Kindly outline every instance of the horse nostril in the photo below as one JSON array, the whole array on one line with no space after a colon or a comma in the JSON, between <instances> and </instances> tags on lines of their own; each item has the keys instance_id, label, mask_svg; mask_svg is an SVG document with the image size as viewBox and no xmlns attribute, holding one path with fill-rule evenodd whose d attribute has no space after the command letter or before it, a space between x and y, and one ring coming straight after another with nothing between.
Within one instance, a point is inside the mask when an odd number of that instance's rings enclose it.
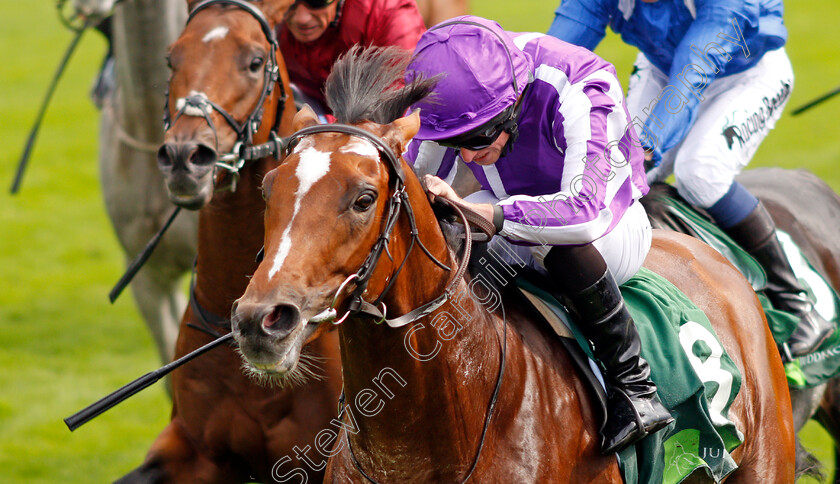
<instances>
[{"instance_id":1,"label":"horse nostril","mask_svg":"<svg viewBox=\"0 0 840 484\"><path fill-rule=\"evenodd\" d=\"M189 159L190 163L199 166L206 166L213 165L217 159L217 152L212 148L206 145L199 143L192 152Z\"/></svg>"},{"instance_id":2,"label":"horse nostril","mask_svg":"<svg viewBox=\"0 0 840 484\"><path fill-rule=\"evenodd\" d=\"M233 302L233 303L231 307L231 321L237 320L236 315L239 304L239 299L238 299Z\"/></svg>"},{"instance_id":3,"label":"horse nostril","mask_svg":"<svg viewBox=\"0 0 840 484\"><path fill-rule=\"evenodd\" d=\"M159 149L157 153L157 159L158 165L162 168L170 168L173 164L173 159L175 155L175 147L170 143L164 143Z\"/></svg>"},{"instance_id":4,"label":"horse nostril","mask_svg":"<svg viewBox=\"0 0 840 484\"><path fill-rule=\"evenodd\" d=\"M275 336L284 335L291 331L298 323L300 319L300 311L294 306L285 304L281 304L274 307L272 311L267 314L262 320L262 326L265 332Z\"/></svg>"}]
</instances>

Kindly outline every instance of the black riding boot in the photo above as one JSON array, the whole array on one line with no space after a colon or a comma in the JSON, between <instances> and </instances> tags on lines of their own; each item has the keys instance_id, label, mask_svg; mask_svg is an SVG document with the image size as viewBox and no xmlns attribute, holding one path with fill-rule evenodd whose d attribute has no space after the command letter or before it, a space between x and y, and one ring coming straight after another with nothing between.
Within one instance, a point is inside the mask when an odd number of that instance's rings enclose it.
<instances>
[{"instance_id":1,"label":"black riding boot","mask_svg":"<svg viewBox=\"0 0 840 484\"><path fill-rule=\"evenodd\" d=\"M573 271L554 272L568 265L559 262L554 248L545 259L545 265L554 280L561 281L565 278L579 281L596 279L594 283L582 289L568 291L568 284L558 283L561 288L566 288L563 295L564 302L592 347L593 353L602 365L608 392L608 418L602 430L602 453L607 454L620 451L643 437L668 425L673 419L658 397L655 384L649 379L650 371L648 363L640 356L641 342L632 318L625 306L617 284L601 259L600 277L594 273L584 274Z\"/></svg>"},{"instance_id":2,"label":"black riding boot","mask_svg":"<svg viewBox=\"0 0 840 484\"><path fill-rule=\"evenodd\" d=\"M834 325L825 319L816 311L796 277L775 232L776 227L774 221L761 203L742 221L724 231L731 237L759 262L767 274L766 294L775 308L792 314L801 320L786 344L790 353L787 357L796 357L806 355L820 346L834 331Z\"/></svg>"}]
</instances>

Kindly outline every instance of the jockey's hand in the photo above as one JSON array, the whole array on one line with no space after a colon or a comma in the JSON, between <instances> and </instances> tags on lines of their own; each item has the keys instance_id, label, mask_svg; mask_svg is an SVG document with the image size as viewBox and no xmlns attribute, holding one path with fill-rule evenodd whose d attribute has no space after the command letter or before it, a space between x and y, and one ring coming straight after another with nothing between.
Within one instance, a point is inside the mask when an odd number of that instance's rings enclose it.
<instances>
[{"instance_id":1,"label":"jockey's hand","mask_svg":"<svg viewBox=\"0 0 840 484\"><path fill-rule=\"evenodd\" d=\"M451 186L437 176L430 175L426 174L422 180L428 194L430 202L434 203L435 197L439 196L456 202L464 203Z\"/></svg>"},{"instance_id":2,"label":"jockey's hand","mask_svg":"<svg viewBox=\"0 0 840 484\"><path fill-rule=\"evenodd\" d=\"M475 212L487 220L488 222L493 223L494 211L494 206L491 204L479 204L467 202L460 198L454 190L444 181L437 176L429 175L424 175L422 182L426 189L430 201L434 202L436 197L441 197L450 200Z\"/></svg>"}]
</instances>

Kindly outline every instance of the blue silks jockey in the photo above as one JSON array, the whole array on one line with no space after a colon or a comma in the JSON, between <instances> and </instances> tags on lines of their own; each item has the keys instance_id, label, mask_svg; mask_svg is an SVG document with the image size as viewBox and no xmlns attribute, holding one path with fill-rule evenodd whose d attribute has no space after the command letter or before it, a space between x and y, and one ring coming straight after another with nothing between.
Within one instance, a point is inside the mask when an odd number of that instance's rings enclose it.
<instances>
[{"instance_id":1,"label":"blue silks jockey","mask_svg":"<svg viewBox=\"0 0 840 484\"><path fill-rule=\"evenodd\" d=\"M747 165L784 110L793 86L793 72L784 47L787 37L781 0L562 0L548 34L592 50L602 40L608 25L628 43L641 49L628 87L627 104L649 158L648 182L662 181L673 173L679 194L688 202L707 211L718 225L760 263L769 277L765 292L775 308L789 312L800 319L788 341L779 346L784 358L791 360L817 349L833 332L833 325L820 316L806 296L775 233L775 224L763 205L734 178Z\"/></svg>"}]
</instances>

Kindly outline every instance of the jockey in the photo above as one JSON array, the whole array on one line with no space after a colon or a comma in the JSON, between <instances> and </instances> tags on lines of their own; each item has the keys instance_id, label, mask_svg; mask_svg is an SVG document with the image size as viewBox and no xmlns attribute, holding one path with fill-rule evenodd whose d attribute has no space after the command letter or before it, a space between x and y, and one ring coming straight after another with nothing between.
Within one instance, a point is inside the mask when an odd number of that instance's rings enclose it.
<instances>
[{"instance_id":1,"label":"jockey","mask_svg":"<svg viewBox=\"0 0 840 484\"><path fill-rule=\"evenodd\" d=\"M695 1L651 0L562 0L548 34L592 50L604 36L607 24L626 42L640 49L629 85L627 102L649 160L648 182L662 181L673 172L679 194L688 202L706 210L718 225L759 262L767 274L766 294L775 307L801 319L788 341L780 347L787 360L812 352L833 333L833 325L817 313L797 279L775 233L775 223L759 200L733 178L745 167L780 116L793 87L793 72L784 48L787 36L781 0L699 0Z\"/></svg>"},{"instance_id":2,"label":"jockey","mask_svg":"<svg viewBox=\"0 0 840 484\"><path fill-rule=\"evenodd\" d=\"M527 256L533 266L549 275L603 367L608 391L609 416L602 432L604 453L616 452L673 421L657 395L647 362L640 355L640 338L617 286L636 274L651 247L651 226L638 199L648 191L643 168L643 153L637 139L633 140L621 87L611 65L590 52L541 34L505 32L496 22L465 15L435 26L422 35L405 76L442 76L429 99L419 102L421 128L404 155L419 173L428 173L423 179L432 199L439 196L462 202L496 225L499 235L490 244L511 244L506 248ZM464 160L484 189L460 200L449 184L455 176L457 156Z\"/></svg>"},{"instance_id":3,"label":"jockey","mask_svg":"<svg viewBox=\"0 0 840 484\"><path fill-rule=\"evenodd\" d=\"M296 87L296 101L309 104L319 114L326 112L323 88L335 60L354 45L397 46L411 52L425 27L417 7L415 0L297 0L287 11L283 21L277 28L280 47L291 81Z\"/></svg>"}]
</instances>

